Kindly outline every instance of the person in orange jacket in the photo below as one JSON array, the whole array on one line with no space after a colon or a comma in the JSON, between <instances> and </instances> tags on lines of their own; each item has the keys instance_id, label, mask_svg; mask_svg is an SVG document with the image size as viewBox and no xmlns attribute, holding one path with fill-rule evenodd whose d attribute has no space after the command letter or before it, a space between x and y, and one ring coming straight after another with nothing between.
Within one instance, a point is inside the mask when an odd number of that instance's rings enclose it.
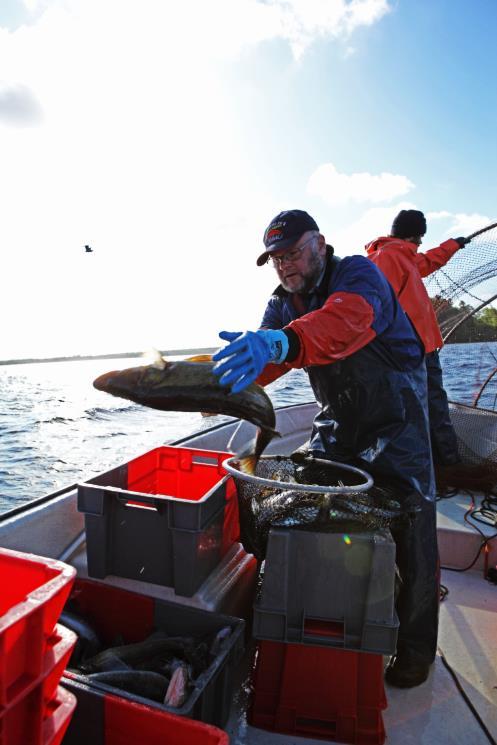
<instances>
[{"instance_id":1,"label":"person in orange jacket","mask_svg":"<svg viewBox=\"0 0 497 745\"><path fill-rule=\"evenodd\" d=\"M437 466L450 466L460 462L456 436L450 419L447 395L444 389L438 351L444 344L433 307L422 279L446 264L457 251L469 242L466 238L449 239L438 246L423 253L417 252L427 228L425 215L419 210L401 210L394 219L390 235L373 240L365 247L369 258L381 269L392 286L401 305L414 327L425 348L428 379L428 401L433 461Z\"/></svg>"}]
</instances>

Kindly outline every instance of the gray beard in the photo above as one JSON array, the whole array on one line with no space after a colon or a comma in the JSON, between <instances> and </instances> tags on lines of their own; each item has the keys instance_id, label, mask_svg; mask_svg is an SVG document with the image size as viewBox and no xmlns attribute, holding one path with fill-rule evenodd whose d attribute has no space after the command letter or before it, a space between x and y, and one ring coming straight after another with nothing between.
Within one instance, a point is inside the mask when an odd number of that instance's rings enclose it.
<instances>
[{"instance_id":1,"label":"gray beard","mask_svg":"<svg viewBox=\"0 0 497 745\"><path fill-rule=\"evenodd\" d=\"M305 275L303 275L300 285L296 288L290 288L282 281L281 283L283 288L288 292L293 293L307 293L314 289L324 267L326 259L321 257L316 253L313 252L309 269Z\"/></svg>"}]
</instances>

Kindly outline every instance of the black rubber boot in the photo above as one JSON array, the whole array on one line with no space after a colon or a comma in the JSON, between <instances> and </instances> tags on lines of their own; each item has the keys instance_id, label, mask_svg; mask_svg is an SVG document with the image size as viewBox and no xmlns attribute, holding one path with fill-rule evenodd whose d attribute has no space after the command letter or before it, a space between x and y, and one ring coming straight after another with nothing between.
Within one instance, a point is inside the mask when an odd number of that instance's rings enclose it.
<instances>
[{"instance_id":1,"label":"black rubber boot","mask_svg":"<svg viewBox=\"0 0 497 745\"><path fill-rule=\"evenodd\" d=\"M409 688L417 686L423 683L428 677L431 665L429 661L418 656L410 654L406 651L398 654L392 657L385 671L385 679L387 683L393 686L401 688Z\"/></svg>"}]
</instances>

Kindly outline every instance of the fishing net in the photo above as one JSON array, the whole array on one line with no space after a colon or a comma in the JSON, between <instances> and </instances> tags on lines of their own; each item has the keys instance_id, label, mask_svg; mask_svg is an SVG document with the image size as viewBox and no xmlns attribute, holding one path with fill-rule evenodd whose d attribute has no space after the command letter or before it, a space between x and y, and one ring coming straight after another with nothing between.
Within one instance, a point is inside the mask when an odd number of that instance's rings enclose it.
<instances>
[{"instance_id":1,"label":"fishing net","mask_svg":"<svg viewBox=\"0 0 497 745\"><path fill-rule=\"evenodd\" d=\"M451 488L465 489L472 492L494 493L497 488L497 231L497 222L473 234L470 243L456 253L446 265L423 280L435 310L445 344L440 353L445 385L450 402L451 417L457 437L462 464L451 467L436 467L437 489L442 493Z\"/></svg>"},{"instance_id":2,"label":"fishing net","mask_svg":"<svg viewBox=\"0 0 497 745\"><path fill-rule=\"evenodd\" d=\"M453 256L447 264L425 278L424 282L436 313L437 319L445 342L457 343L495 341L495 329L497 325L497 311L492 304L497 298L497 222L470 235L471 242ZM472 317L472 323L461 325Z\"/></svg>"},{"instance_id":3,"label":"fishing net","mask_svg":"<svg viewBox=\"0 0 497 745\"><path fill-rule=\"evenodd\" d=\"M375 485L367 473L355 467L307 456L297 456L296 460L291 456L261 456L254 475L241 472L237 458L230 458L222 464L233 477L237 487L240 521L241 541L246 551L254 554L261 562L265 557L269 529L279 527L322 531L337 531L349 533L359 530L375 530L387 528L406 518L407 514L396 499L394 490Z\"/></svg>"}]
</instances>

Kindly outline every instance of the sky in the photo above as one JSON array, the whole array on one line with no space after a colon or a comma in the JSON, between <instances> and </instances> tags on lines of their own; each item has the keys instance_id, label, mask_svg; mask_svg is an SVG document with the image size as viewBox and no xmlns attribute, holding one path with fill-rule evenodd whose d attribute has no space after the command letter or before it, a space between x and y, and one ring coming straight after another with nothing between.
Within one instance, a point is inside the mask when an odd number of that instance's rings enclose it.
<instances>
[{"instance_id":1,"label":"sky","mask_svg":"<svg viewBox=\"0 0 497 745\"><path fill-rule=\"evenodd\" d=\"M1 313L0 359L217 346L219 330L257 329L277 277L271 266L256 267L265 227L280 210L307 209L339 256L363 252L365 243L389 232L393 216L404 207L424 210L429 226L423 247L469 233L497 219L497 87L497 53L494 41L497 15L496 0L159 0L2 0L0 7L0 179Z\"/></svg>"}]
</instances>

